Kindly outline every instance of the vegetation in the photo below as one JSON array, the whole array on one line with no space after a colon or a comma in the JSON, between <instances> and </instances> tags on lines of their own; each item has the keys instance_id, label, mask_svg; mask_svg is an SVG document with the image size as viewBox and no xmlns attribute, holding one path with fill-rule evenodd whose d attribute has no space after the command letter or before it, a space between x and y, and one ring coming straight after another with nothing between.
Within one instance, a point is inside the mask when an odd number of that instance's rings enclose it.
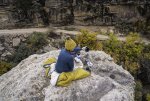
<instances>
[{"instance_id":1,"label":"vegetation","mask_svg":"<svg viewBox=\"0 0 150 101\"><path fill-rule=\"evenodd\" d=\"M43 46L47 45L48 43L48 39L47 34L40 33L38 32L34 32L34 33L30 35L24 43L22 43L17 47L16 48L16 52L10 57L8 57L8 61L4 61L0 60L0 75L1 75L7 72L22 60L33 54L38 52L39 50L43 48Z\"/></svg>"},{"instance_id":2,"label":"vegetation","mask_svg":"<svg viewBox=\"0 0 150 101\"><path fill-rule=\"evenodd\" d=\"M106 41L102 43L97 40L97 34L95 33L90 33L89 31L85 30L81 30L81 33L83 34L77 35L76 39L77 43L81 45L81 47L86 46L93 50L100 50L102 49L113 57L116 62L117 63L121 65L127 70L134 75L137 75L137 71L138 71L140 66L139 62L139 58L140 60L143 49L143 44L136 43L140 41L140 38L138 34L136 33L129 33L129 35L127 37L125 42L122 42L118 40L116 36L112 33L109 34L109 40Z\"/></svg>"},{"instance_id":3,"label":"vegetation","mask_svg":"<svg viewBox=\"0 0 150 101\"><path fill-rule=\"evenodd\" d=\"M13 65L14 64L10 63L3 61L0 60L0 76L10 70L13 66Z\"/></svg>"},{"instance_id":4,"label":"vegetation","mask_svg":"<svg viewBox=\"0 0 150 101\"><path fill-rule=\"evenodd\" d=\"M138 74L138 78L141 80L144 85L149 85L150 83L150 45L148 44L149 45L144 45L144 47L139 61L140 63L140 73Z\"/></svg>"},{"instance_id":5,"label":"vegetation","mask_svg":"<svg viewBox=\"0 0 150 101\"><path fill-rule=\"evenodd\" d=\"M140 81L136 81L135 94L135 101L142 101L142 83Z\"/></svg>"},{"instance_id":6,"label":"vegetation","mask_svg":"<svg viewBox=\"0 0 150 101\"><path fill-rule=\"evenodd\" d=\"M30 55L33 54L34 50L33 52L33 48L29 48L27 45L22 43L21 46L20 44L16 51L13 55L12 58L11 56L9 61L13 61L14 63L18 63L22 60L26 58Z\"/></svg>"},{"instance_id":7,"label":"vegetation","mask_svg":"<svg viewBox=\"0 0 150 101\"><path fill-rule=\"evenodd\" d=\"M114 33L110 33L109 36L109 40L107 40L103 42L98 42L96 36L98 35L95 33L90 33L90 32L86 30L82 30L81 32L82 34L77 36L76 41L82 46L86 46L90 47L90 49L98 50L101 49L112 56L117 64L121 65L133 75L137 81L136 80L135 97L135 101L146 101L142 99L144 95L143 92L143 86L148 85L150 84L150 45L146 45L142 43L140 43L141 40L139 34L137 33L129 33L127 36L125 41L123 42L118 40ZM100 47L96 47L95 48L96 44L100 44ZM149 95L146 96L148 96L147 99L149 99ZM91 35L92 34L94 35Z\"/></svg>"},{"instance_id":8,"label":"vegetation","mask_svg":"<svg viewBox=\"0 0 150 101\"><path fill-rule=\"evenodd\" d=\"M15 4L14 2L15 10L18 14L19 12L19 16L20 15L24 18L20 18L21 20L31 18L29 14L27 13L31 10L32 6L32 1L34 0L16 0Z\"/></svg>"},{"instance_id":9,"label":"vegetation","mask_svg":"<svg viewBox=\"0 0 150 101\"><path fill-rule=\"evenodd\" d=\"M108 40L101 42L97 40L97 33L90 32L86 30L81 30L81 34L77 35L75 38L76 41L81 47L86 46L93 50L102 50L111 55L114 59L117 64L121 65L133 75L137 81L136 80L135 97L135 101L140 101L143 99L143 95L144 96L145 100L149 101L150 99L150 94L147 94L145 97L145 93L143 94L143 89L145 85L149 85L150 83L150 45L146 45L142 43L140 43L141 40L139 34L137 33L129 33L127 36L126 40L123 42L117 39L117 37L112 33L109 34L109 40ZM15 62L13 63L18 63L22 60L26 58L30 55L38 52L38 50L44 48L42 47L48 44L48 38L52 37L57 38L54 33L49 34L49 36L46 35L48 34L44 34L35 32L32 34L31 34L25 42L20 44L17 48L16 46L16 53L13 55L8 62L2 61L0 61L0 75L10 70L13 66L13 64L9 62L10 61ZM150 92L145 92L147 93L149 93Z\"/></svg>"},{"instance_id":10,"label":"vegetation","mask_svg":"<svg viewBox=\"0 0 150 101\"><path fill-rule=\"evenodd\" d=\"M89 31L85 30L81 30L81 33L83 34L77 35L77 36L75 40L76 40L77 44L78 44L82 47L87 46L91 49L94 50L101 50L102 49L102 45L97 39L97 33L90 33Z\"/></svg>"},{"instance_id":11,"label":"vegetation","mask_svg":"<svg viewBox=\"0 0 150 101\"><path fill-rule=\"evenodd\" d=\"M150 93L148 94L147 95L147 101L150 101Z\"/></svg>"},{"instance_id":12,"label":"vegetation","mask_svg":"<svg viewBox=\"0 0 150 101\"><path fill-rule=\"evenodd\" d=\"M32 54L36 53L38 50L44 48L42 47L48 44L48 40L47 35L42 33L36 32L35 32L29 36L25 43L21 43L17 48L15 54L13 54L13 55L10 59L9 61L13 61L14 63L18 63L22 60L26 58Z\"/></svg>"},{"instance_id":13,"label":"vegetation","mask_svg":"<svg viewBox=\"0 0 150 101\"><path fill-rule=\"evenodd\" d=\"M136 33L129 33L129 35L127 37L125 42L123 42L119 41L115 35L111 33L109 36L110 37L107 41L103 43L103 50L109 54L115 59L116 63L120 64L121 65L132 74L136 77L137 73L137 70L138 72L140 66L139 61L140 58L143 50L143 44L141 44L139 43L140 39L139 35Z\"/></svg>"},{"instance_id":14,"label":"vegetation","mask_svg":"<svg viewBox=\"0 0 150 101\"><path fill-rule=\"evenodd\" d=\"M48 44L48 41L47 34L40 33L38 32L34 32L34 33L30 35L26 41L28 47L30 48L34 48L34 51L36 51L41 48L47 44Z\"/></svg>"}]
</instances>

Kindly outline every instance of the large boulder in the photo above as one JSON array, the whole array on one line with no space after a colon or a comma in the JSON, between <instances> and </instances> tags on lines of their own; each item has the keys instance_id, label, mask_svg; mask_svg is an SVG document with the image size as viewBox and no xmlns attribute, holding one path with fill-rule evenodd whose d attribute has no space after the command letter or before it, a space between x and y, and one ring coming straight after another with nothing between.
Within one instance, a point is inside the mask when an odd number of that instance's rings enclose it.
<instances>
[{"instance_id":1,"label":"large boulder","mask_svg":"<svg viewBox=\"0 0 150 101\"><path fill-rule=\"evenodd\" d=\"M110 56L105 53L101 51L93 51L89 52L92 63L93 61L94 67L93 65L91 76L81 80L73 81L70 86L66 87L55 87L51 85L50 84L49 79L45 77L44 73L44 69L42 66L44 60L50 57L57 57L60 51L55 50L41 55L36 55L36 54L29 57L21 62L15 67L10 71L4 74L0 77L0 101L134 101L134 85L135 87L134 79L130 74L130 73L125 70L120 66L119 66L113 62L113 60ZM81 56L83 56L87 53L83 52L82 51Z\"/></svg>"}]
</instances>

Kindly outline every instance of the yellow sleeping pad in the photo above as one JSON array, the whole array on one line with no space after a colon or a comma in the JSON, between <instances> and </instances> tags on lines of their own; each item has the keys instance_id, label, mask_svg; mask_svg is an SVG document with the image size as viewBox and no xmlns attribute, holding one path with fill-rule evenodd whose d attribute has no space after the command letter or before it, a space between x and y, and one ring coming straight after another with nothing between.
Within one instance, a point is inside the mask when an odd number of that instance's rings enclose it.
<instances>
[{"instance_id":1,"label":"yellow sleeping pad","mask_svg":"<svg viewBox=\"0 0 150 101\"><path fill-rule=\"evenodd\" d=\"M69 85L72 81L85 78L86 77L90 76L90 72L87 71L81 68L77 68L77 69L71 72L65 72L61 73L57 81L57 84L55 85L59 86L63 86L64 87Z\"/></svg>"},{"instance_id":2,"label":"yellow sleeping pad","mask_svg":"<svg viewBox=\"0 0 150 101\"><path fill-rule=\"evenodd\" d=\"M50 69L51 69L50 65L53 63L56 63L56 58L52 57L50 58L48 58L45 62L44 60L44 64L43 67L47 69L46 70L45 73L46 77L51 78L51 76L49 74Z\"/></svg>"}]
</instances>

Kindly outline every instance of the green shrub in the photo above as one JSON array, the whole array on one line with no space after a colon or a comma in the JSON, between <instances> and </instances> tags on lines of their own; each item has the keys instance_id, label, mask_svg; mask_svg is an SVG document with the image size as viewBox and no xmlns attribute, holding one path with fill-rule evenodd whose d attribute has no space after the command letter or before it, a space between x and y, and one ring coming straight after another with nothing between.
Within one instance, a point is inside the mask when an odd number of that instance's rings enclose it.
<instances>
[{"instance_id":1,"label":"green shrub","mask_svg":"<svg viewBox=\"0 0 150 101\"><path fill-rule=\"evenodd\" d=\"M22 43L17 49L15 53L13 55L9 61L13 61L14 63L18 63L32 54L34 54L35 53L34 48L32 48L28 46L27 45Z\"/></svg>"},{"instance_id":2,"label":"green shrub","mask_svg":"<svg viewBox=\"0 0 150 101\"><path fill-rule=\"evenodd\" d=\"M109 36L109 40L106 40L103 44L103 50L107 53L111 55L114 59L115 62L119 63L120 57L120 52L122 48L120 48L122 44L113 33L110 33Z\"/></svg>"},{"instance_id":3,"label":"green shrub","mask_svg":"<svg viewBox=\"0 0 150 101\"><path fill-rule=\"evenodd\" d=\"M10 63L0 60L0 76L10 70L13 66L13 65L14 64Z\"/></svg>"},{"instance_id":4,"label":"green shrub","mask_svg":"<svg viewBox=\"0 0 150 101\"><path fill-rule=\"evenodd\" d=\"M42 47L48 44L48 43L47 39L48 41L47 35L42 33L34 32L34 33L30 35L24 43L21 43L17 48L16 46L16 50L14 54L10 57L9 57L8 61L13 62L13 63L6 62L4 61L0 61L0 75L4 74L5 73L10 70L13 66L29 56L36 53L38 50L44 48Z\"/></svg>"},{"instance_id":5,"label":"green shrub","mask_svg":"<svg viewBox=\"0 0 150 101\"><path fill-rule=\"evenodd\" d=\"M34 33L30 35L27 39L25 43L21 43L17 49L16 50L15 54L13 54L13 55L9 61L14 61L12 62L18 63L22 60L33 54L35 54L38 50L44 48L42 47L48 44L48 38L46 34L37 32L34 32Z\"/></svg>"},{"instance_id":6,"label":"green shrub","mask_svg":"<svg viewBox=\"0 0 150 101\"><path fill-rule=\"evenodd\" d=\"M81 30L81 34L76 36L76 39L75 39L78 45L79 44L82 46L80 47L88 46L90 49L95 50L101 50L102 49L102 45L97 39L97 34L96 33L92 33L86 30Z\"/></svg>"},{"instance_id":7,"label":"green shrub","mask_svg":"<svg viewBox=\"0 0 150 101\"><path fill-rule=\"evenodd\" d=\"M127 37L125 42L122 42L118 40L116 36L112 33L110 33L109 36L109 40L105 41L103 44L103 50L107 53L111 55L114 59L116 63L121 65L127 70L131 73L135 75L140 66L139 65L139 59L142 53L143 47L143 45L141 44L136 43L139 42L140 38L138 34L136 33L130 33Z\"/></svg>"},{"instance_id":8,"label":"green shrub","mask_svg":"<svg viewBox=\"0 0 150 101\"><path fill-rule=\"evenodd\" d=\"M142 89L143 87L141 82L140 81L136 81L135 94L135 101L142 101Z\"/></svg>"},{"instance_id":9,"label":"green shrub","mask_svg":"<svg viewBox=\"0 0 150 101\"><path fill-rule=\"evenodd\" d=\"M44 46L48 44L48 39L47 34L42 33L38 32L34 32L34 33L30 35L26 41L26 42L28 45L28 47L33 48L34 48L35 52L36 51Z\"/></svg>"},{"instance_id":10,"label":"green shrub","mask_svg":"<svg viewBox=\"0 0 150 101\"><path fill-rule=\"evenodd\" d=\"M138 43L140 42L140 38L138 34L136 33L131 33L127 36L125 44L123 46L123 50L122 50L126 56L125 59L124 57L126 69L132 73L132 74L136 74L136 73L140 66L139 65L139 60L142 53L143 48L143 44Z\"/></svg>"},{"instance_id":11,"label":"green shrub","mask_svg":"<svg viewBox=\"0 0 150 101\"><path fill-rule=\"evenodd\" d=\"M148 95L147 93L147 99L146 97L147 101L150 101L150 92Z\"/></svg>"}]
</instances>

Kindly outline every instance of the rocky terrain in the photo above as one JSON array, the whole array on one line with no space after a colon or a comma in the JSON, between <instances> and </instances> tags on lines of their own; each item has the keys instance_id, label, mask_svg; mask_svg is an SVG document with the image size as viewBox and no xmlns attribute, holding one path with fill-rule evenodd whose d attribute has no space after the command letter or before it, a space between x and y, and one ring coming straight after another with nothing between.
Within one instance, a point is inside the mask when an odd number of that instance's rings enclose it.
<instances>
[{"instance_id":1,"label":"rocky terrain","mask_svg":"<svg viewBox=\"0 0 150 101\"><path fill-rule=\"evenodd\" d=\"M111 101L134 101L134 85L135 87L134 79L129 72L128 72L121 67L114 63L112 58L108 55L102 51L93 51L89 52L91 59L91 60L94 65L92 69L92 73L91 76L81 80L75 81L73 81L71 85L67 87L54 87L50 85L50 80L45 77L44 72L45 71L43 67L42 68L43 62L44 60L50 57L57 57L60 51L55 50L41 55L33 55L22 61L15 67L10 71L4 74L0 77L0 101L63 101ZM81 52L81 56L85 56L85 52Z\"/></svg>"},{"instance_id":2,"label":"rocky terrain","mask_svg":"<svg viewBox=\"0 0 150 101\"><path fill-rule=\"evenodd\" d=\"M0 59L5 60L6 58L6 57L10 56L15 52L15 48L20 45L21 41L23 44L29 36L34 32L40 32L44 34L46 33L46 34L50 32L50 29L48 28L29 28L27 29L20 29L4 30L0 30ZM72 31L65 30L61 27L55 27L53 30L53 34L55 34L50 36L52 40L50 40L50 43L54 43L52 42L58 43L55 47L59 47L59 43L59 42L64 41L64 37L68 35L73 36L71 37L75 37L78 34L82 34L79 31L82 27L84 29L86 28L90 28L88 27L79 26L81 27L80 29L77 29L75 26L76 30ZM108 28L104 30L104 28L97 27L93 28L95 27L90 27L93 32L94 31L99 31L95 29L99 29L97 28L101 29L101 30L106 33L109 32L113 31L112 29L108 29ZM110 39L109 38L107 35L103 35L99 34L98 36L97 34L97 39L101 41L106 40ZM142 38L141 42L145 42L143 43L148 44L150 43L150 41L144 38ZM47 46L44 48L44 52L50 51L51 47ZM124 37L118 37L119 40L124 41L125 41L126 38ZM54 37L59 37L57 38L52 38Z\"/></svg>"},{"instance_id":3,"label":"rocky terrain","mask_svg":"<svg viewBox=\"0 0 150 101\"><path fill-rule=\"evenodd\" d=\"M15 24L10 11L8 10L11 8L7 7L1 7L0 5L0 29L3 29L8 28L14 26L15 26Z\"/></svg>"},{"instance_id":4,"label":"rocky terrain","mask_svg":"<svg viewBox=\"0 0 150 101\"><path fill-rule=\"evenodd\" d=\"M5 59L7 56L11 56L15 51L15 47L19 46L21 42L25 42L25 41L29 36L30 35L35 31L42 32L46 32L47 30L46 31L43 29L31 29L33 30L29 29L24 30L18 29L20 30L14 29L16 30L1 30L0 35L0 59L5 60Z\"/></svg>"},{"instance_id":5,"label":"rocky terrain","mask_svg":"<svg viewBox=\"0 0 150 101\"><path fill-rule=\"evenodd\" d=\"M147 18L139 13L145 8L145 11L143 12L147 12L147 15L150 11L149 10L149 6L150 2L147 0L143 1L137 0L138 1L130 0L125 1L121 0L104 0L106 1L100 0L102 1L96 0L56 0L31 0L27 3L26 1L25 4L27 4L24 9L22 9L22 5L18 6L16 2L16 0L3 0L0 4L0 12L6 11L5 12L5 14L0 13L0 21L3 22L5 21L8 25L7 26L1 25L0 28L12 28L9 26L17 26L15 27L24 26L31 26L52 25L58 25L56 26L72 24L77 25L102 25L117 26L122 22L128 23L137 22L138 20L142 20ZM18 2L22 2L24 1L19 0L18 1Z\"/></svg>"}]
</instances>

